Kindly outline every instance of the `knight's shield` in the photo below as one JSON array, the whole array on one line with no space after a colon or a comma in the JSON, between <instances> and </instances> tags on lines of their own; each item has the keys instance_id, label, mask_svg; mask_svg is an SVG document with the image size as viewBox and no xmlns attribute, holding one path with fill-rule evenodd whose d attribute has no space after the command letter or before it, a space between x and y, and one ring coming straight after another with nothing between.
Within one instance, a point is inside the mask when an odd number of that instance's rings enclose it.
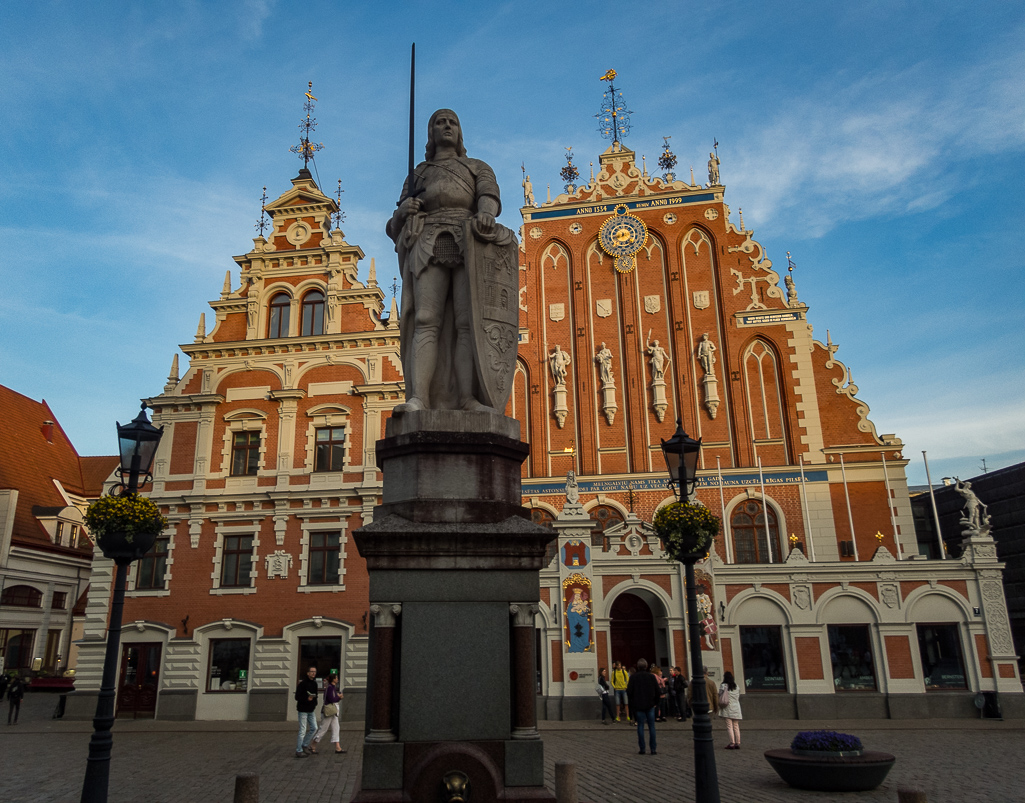
<instances>
[{"instance_id":1,"label":"knight's shield","mask_svg":"<svg viewBox=\"0 0 1025 803\"><path fill-rule=\"evenodd\" d=\"M509 230L496 227L499 233L498 241L505 240L505 245L480 240L476 238L471 220L464 225L464 254L469 275L473 316L472 333L482 403L503 413L511 392L517 355L519 320L518 254L515 236L502 237Z\"/></svg>"}]
</instances>

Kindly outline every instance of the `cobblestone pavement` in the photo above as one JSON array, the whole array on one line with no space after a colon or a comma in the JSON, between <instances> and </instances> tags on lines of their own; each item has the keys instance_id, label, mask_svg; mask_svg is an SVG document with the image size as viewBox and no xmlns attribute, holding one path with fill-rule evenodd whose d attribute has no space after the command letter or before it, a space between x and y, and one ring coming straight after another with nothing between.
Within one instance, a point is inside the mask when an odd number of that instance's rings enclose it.
<instances>
[{"instance_id":1,"label":"cobblestone pavement","mask_svg":"<svg viewBox=\"0 0 1025 803\"><path fill-rule=\"evenodd\" d=\"M929 803L1010 803L1025 800L1025 776L1020 765L1025 751L1025 723L966 720L898 721L863 720L830 723L769 721L745 722L740 751L725 751L725 729L715 721L716 757L723 803L795 801L896 801L899 786L926 791ZM291 723L179 723L121 720L115 725L110 791L111 803L232 803L235 773L251 771L260 774L260 800L269 803L349 803L357 782L363 726L346 722L341 737L348 754L339 757L325 751L301 761L293 757L296 726ZM658 726L658 756L637 755L636 730L625 724L605 726L596 723L542 723L548 786L554 788L554 761L576 762L580 799L594 803L674 803L693 800L693 749L690 726L674 722ZM57 697L46 694L27 695L20 725L8 727L0 717L0 802L5 803L59 803L79 800L92 724L49 719ZM785 786L762 757L766 749L786 746L796 730L827 727L858 734L869 748L894 753L899 759L884 784L873 792L841 795L798 791Z\"/></svg>"}]
</instances>

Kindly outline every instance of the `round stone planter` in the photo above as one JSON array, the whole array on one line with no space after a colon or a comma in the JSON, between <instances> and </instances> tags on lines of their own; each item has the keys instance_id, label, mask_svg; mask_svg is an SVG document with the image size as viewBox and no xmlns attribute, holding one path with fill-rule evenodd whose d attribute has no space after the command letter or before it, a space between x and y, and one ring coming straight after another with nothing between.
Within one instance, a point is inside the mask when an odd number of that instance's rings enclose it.
<instances>
[{"instance_id":1,"label":"round stone planter","mask_svg":"<svg viewBox=\"0 0 1025 803\"><path fill-rule=\"evenodd\" d=\"M875 751L861 751L861 755L854 755L816 751L805 751L797 752L785 748L765 751L765 758L781 778L789 785L796 788L815 791L844 792L867 791L874 789L883 782L896 760L892 754Z\"/></svg>"}]
</instances>

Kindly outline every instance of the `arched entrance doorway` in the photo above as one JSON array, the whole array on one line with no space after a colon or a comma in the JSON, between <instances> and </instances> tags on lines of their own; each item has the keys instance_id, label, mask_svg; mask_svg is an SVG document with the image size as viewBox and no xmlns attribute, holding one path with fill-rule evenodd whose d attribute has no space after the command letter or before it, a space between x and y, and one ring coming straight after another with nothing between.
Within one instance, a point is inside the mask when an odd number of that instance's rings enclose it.
<instances>
[{"instance_id":1,"label":"arched entrance doorway","mask_svg":"<svg viewBox=\"0 0 1025 803\"><path fill-rule=\"evenodd\" d=\"M661 602L649 592L639 589L635 591L621 594L615 599L610 611L610 626L611 660L621 662L627 667L634 666L639 658L665 666L669 665L668 641Z\"/></svg>"}]
</instances>

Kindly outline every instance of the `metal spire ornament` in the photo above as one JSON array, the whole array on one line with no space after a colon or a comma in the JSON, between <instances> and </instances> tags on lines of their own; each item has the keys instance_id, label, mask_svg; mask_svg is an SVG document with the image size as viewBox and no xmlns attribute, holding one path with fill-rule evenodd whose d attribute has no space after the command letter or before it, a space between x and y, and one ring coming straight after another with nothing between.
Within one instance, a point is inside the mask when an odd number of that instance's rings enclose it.
<instances>
[{"instance_id":1,"label":"metal spire ornament","mask_svg":"<svg viewBox=\"0 0 1025 803\"><path fill-rule=\"evenodd\" d=\"M306 114L305 119L300 122L299 127L302 134L299 144L291 147L290 152L296 153L304 162L304 169L308 169L308 162L314 158L314 154L323 148L323 143L311 143L310 134L316 127L316 120L312 115L316 99L312 93L312 80L308 84L308 90L305 94L306 100L303 107Z\"/></svg>"},{"instance_id":2,"label":"metal spire ornament","mask_svg":"<svg viewBox=\"0 0 1025 803\"><path fill-rule=\"evenodd\" d=\"M258 230L260 236L262 237L265 229L269 224L266 219L266 202L267 198L266 191L266 185L263 188L263 193L261 199L261 217L254 227Z\"/></svg>"},{"instance_id":3,"label":"metal spire ornament","mask_svg":"<svg viewBox=\"0 0 1025 803\"><path fill-rule=\"evenodd\" d=\"M572 162L573 155L572 150L572 146L566 148L567 153L566 156L567 163L559 173L563 181L566 182L565 187L566 192L572 192L571 187L574 186L579 177L579 171Z\"/></svg>"},{"instance_id":4,"label":"metal spire ornament","mask_svg":"<svg viewBox=\"0 0 1025 803\"><path fill-rule=\"evenodd\" d=\"M341 179L338 179L338 184L336 194L336 199L338 207L338 211L332 213L333 224L335 229L340 229L340 225L345 219L345 214L341 209L341 195L344 191L341 186Z\"/></svg>"},{"instance_id":5,"label":"metal spire ornament","mask_svg":"<svg viewBox=\"0 0 1025 803\"><path fill-rule=\"evenodd\" d=\"M675 175L673 171L677 163L677 157L671 150L669 146L669 140L671 136L663 137L664 141L663 151L658 160L659 167L663 170L663 179L667 182L671 182L675 180Z\"/></svg>"},{"instance_id":6,"label":"metal spire ornament","mask_svg":"<svg viewBox=\"0 0 1025 803\"><path fill-rule=\"evenodd\" d=\"M599 133L606 139L612 139L614 145L621 145L621 140L630 132L630 115L632 111L627 109L621 93L616 90L613 82L617 75L615 70L610 69L599 79L608 82L608 89L604 92L600 111L596 116L599 121Z\"/></svg>"}]
</instances>

